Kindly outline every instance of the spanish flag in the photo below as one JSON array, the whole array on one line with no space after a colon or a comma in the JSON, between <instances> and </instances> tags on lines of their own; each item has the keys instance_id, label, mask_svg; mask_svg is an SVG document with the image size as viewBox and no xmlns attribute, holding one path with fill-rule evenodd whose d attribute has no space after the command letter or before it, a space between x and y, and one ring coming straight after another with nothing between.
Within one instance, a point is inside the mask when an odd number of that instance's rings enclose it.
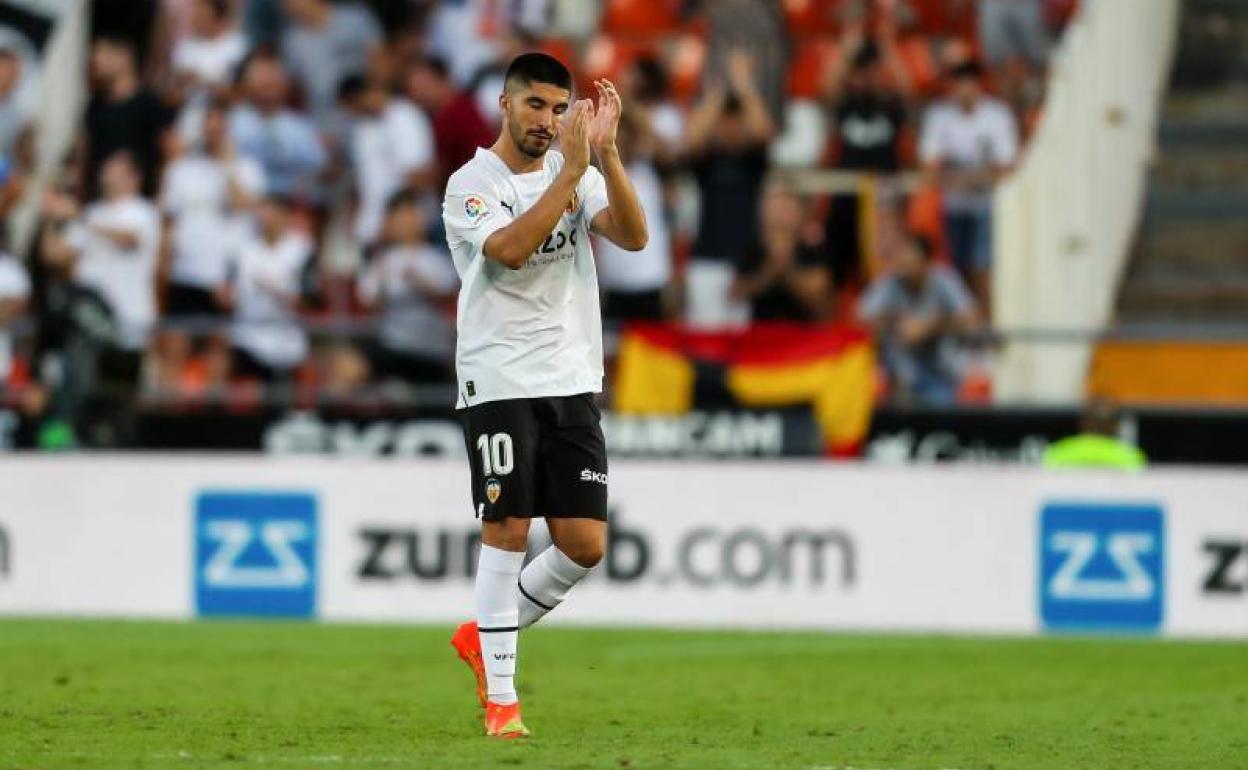
<instances>
[{"instance_id":1,"label":"spanish flag","mask_svg":"<svg viewBox=\"0 0 1248 770\"><path fill-rule=\"evenodd\" d=\"M612 398L616 413L639 415L670 415L727 404L751 408L810 406L830 454L845 456L857 453L869 427L875 391L875 357L871 339L867 331L851 327L766 323L735 332L694 332L675 325L641 324L626 326L621 336Z\"/></svg>"}]
</instances>

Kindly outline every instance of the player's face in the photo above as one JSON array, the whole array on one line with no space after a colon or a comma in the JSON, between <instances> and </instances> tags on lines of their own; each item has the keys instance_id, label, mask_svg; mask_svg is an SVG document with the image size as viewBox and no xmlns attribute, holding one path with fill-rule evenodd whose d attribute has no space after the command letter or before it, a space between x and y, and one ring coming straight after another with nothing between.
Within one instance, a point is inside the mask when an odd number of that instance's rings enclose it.
<instances>
[{"instance_id":1,"label":"player's face","mask_svg":"<svg viewBox=\"0 0 1248 770\"><path fill-rule=\"evenodd\" d=\"M569 107L570 94L568 90L555 85L537 82L518 88L512 93L505 93L501 99L509 134L517 148L530 157L539 158L548 150L558 133L562 117Z\"/></svg>"}]
</instances>

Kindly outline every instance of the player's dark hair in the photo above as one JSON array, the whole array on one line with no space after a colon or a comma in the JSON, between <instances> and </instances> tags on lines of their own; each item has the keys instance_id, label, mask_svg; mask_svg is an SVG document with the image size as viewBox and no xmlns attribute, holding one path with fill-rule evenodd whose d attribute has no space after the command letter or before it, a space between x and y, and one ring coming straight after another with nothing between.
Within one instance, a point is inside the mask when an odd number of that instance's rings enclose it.
<instances>
[{"instance_id":1,"label":"player's dark hair","mask_svg":"<svg viewBox=\"0 0 1248 770\"><path fill-rule=\"evenodd\" d=\"M547 54L539 52L530 52L518 56L510 63L505 76L505 87L509 90L514 87L524 87L536 82L553 85L571 91L572 87L572 79L568 68L558 60Z\"/></svg>"}]
</instances>

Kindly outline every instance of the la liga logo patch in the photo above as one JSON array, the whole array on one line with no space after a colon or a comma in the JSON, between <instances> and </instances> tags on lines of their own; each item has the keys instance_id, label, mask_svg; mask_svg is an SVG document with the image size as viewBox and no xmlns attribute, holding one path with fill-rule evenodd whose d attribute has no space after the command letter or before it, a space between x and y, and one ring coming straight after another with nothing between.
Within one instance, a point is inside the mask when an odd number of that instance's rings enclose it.
<instances>
[{"instance_id":1,"label":"la liga logo patch","mask_svg":"<svg viewBox=\"0 0 1248 770\"><path fill-rule=\"evenodd\" d=\"M481 197L474 195L469 195L464 200L464 206L465 214L469 220L476 221L484 217L489 213L489 209L485 202Z\"/></svg>"}]
</instances>

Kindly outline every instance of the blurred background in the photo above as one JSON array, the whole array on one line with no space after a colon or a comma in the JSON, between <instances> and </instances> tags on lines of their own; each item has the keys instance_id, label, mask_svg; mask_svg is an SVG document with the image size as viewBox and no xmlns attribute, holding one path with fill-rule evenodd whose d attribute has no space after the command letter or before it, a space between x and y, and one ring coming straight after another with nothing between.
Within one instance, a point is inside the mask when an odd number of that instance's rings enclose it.
<instances>
[{"instance_id":1,"label":"blurred background","mask_svg":"<svg viewBox=\"0 0 1248 770\"><path fill-rule=\"evenodd\" d=\"M610 458L610 525L606 557L559 612L523 638L540 685L522 692L545 742L497 762L547 767L1244 767L1248 590L1248 3L1225 0L0 0L0 693L0 764L26 767L179 766L482 764L464 676L445 641L470 612L479 539L453 382L455 275L440 224L446 177L498 134L503 69L516 53L543 49L569 64L580 91L609 76L625 99L619 145L648 218L650 244L637 254L596 243L609 362L602 411ZM138 623L228 616L368 623ZM536 521L530 550L546 545Z\"/></svg>"},{"instance_id":2,"label":"blurred background","mask_svg":"<svg viewBox=\"0 0 1248 770\"><path fill-rule=\"evenodd\" d=\"M1118 3L1063 0L377 0L356 3L325 0L7 0L0 4L0 194L8 252L0 258L0 450L226 450L365 454L463 454L452 410L455 274L441 233L440 200L447 175L498 134L501 72L516 53L543 49L568 63L581 86L604 75L618 83L627 105L620 143L652 227L651 245L636 255L597 244L610 363L606 400L609 443L619 456L857 456L880 462L1042 461L1049 446L1089 425L1162 464L1248 462L1248 264L1244 9L1234 2L1157 0L1124 15Z\"/></svg>"}]
</instances>

